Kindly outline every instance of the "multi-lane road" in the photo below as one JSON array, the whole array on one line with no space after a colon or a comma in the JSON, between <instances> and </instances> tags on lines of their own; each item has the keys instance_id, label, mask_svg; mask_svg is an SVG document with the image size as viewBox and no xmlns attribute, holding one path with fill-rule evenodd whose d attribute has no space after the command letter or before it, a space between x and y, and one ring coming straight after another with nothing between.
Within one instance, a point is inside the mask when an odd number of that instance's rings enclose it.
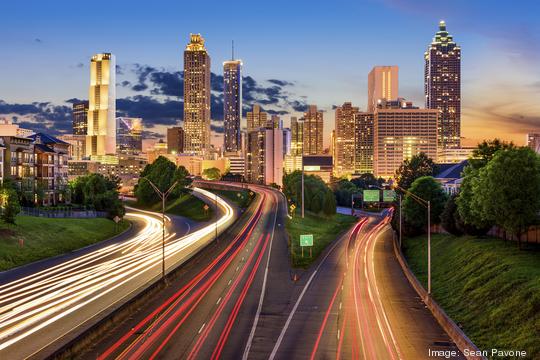
<instances>
[{"instance_id":1,"label":"multi-lane road","mask_svg":"<svg viewBox=\"0 0 540 360\"><path fill-rule=\"evenodd\" d=\"M249 186L258 196L248 211L225 232L201 251L190 253L190 260L184 263L165 289L150 296L142 307L104 332L95 343L76 357L88 359L385 359L422 359L428 357L428 350L457 350L408 283L393 253L389 210L379 215L360 217L354 228L344 230L309 270L291 270L288 252L288 236L284 227L287 211L286 201L280 192L265 187ZM146 245L149 249L145 256L112 257L124 267L116 272L116 266L102 261L99 266L86 265L80 275L77 266L71 262L60 265L69 272L48 269L46 276L23 285L36 287L24 295L0 287L0 296L12 296L9 301L0 299L7 317L19 313L33 321L31 301L35 290L40 294L38 303L42 320L27 325L24 331L32 331L56 315L47 313L46 308L61 308L61 314L67 318L73 306L61 306L73 297L77 305L84 299L93 298L117 284L123 286L132 282L128 269L151 267L159 268L159 257L151 254L160 250L148 244L125 241L116 245L128 250L125 254L141 251ZM24 303L7 308L5 304L25 298ZM26 326L23 317L11 326ZM148 219L148 229L160 227ZM170 240L170 254L178 253L172 248L176 242ZM35 338L30 334L14 343ZM0 331L5 320L3 316L0 320ZM197 231L180 238L188 239ZM55 298L57 291L66 292Z\"/></svg>"},{"instance_id":2,"label":"multi-lane road","mask_svg":"<svg viewBox=\"0 0 540 360\"><path fill-rule=\"evenodd\" d=\"M84 249L79 253L51 260L52 264L42 263L30 266L42 269L33 272L25 268L2 274L3 281L0 287L0 358L18 359L30 356L43 357L59 343L65 342L68 338L101 317L109 310L127 300L153 283L161 276L163 256L161 220L157 214L130 209L127 216L135 225L135 229L128 234L93 248ZM169 219L165 231L165 247L164 258L167 271L176 267L213 240L216 228L221 232L235 221L235 213L228 203L204 190L195 188L194 192L201 196L205 196L217 202L220 210L216 223L194 226L187 223L180 225Z\"/></svg>"}]
</instances>

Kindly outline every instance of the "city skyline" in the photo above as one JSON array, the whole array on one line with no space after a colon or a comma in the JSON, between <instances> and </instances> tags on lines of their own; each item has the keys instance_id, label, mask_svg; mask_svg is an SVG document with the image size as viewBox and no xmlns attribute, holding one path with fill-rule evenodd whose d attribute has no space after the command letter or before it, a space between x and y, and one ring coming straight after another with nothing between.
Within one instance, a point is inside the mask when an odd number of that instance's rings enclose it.
<instances>
[{"instance_id":1,"label":"city skyline","mask_svg":"<svg viewBox=\"0 0 540 360\"><path fill-rule=\"evenodd\" d=\"M325 112L325 147L329 146L330 131L333 127L333 107L348 101L366 111L367 72L375 65L394 64L400 67L400 95L417 104L423 104L423 54L437 29L439 20L445 19L453 36L463 49L462 72L462 136L474 141L497 136L524 145L524 133L537 130L539 105L532 99L539 90L540 77L539 70L531 65L540 53L534 38L536 24L528 13L508 24L506 33L499 32L494 25L504 12L516 11L504 6L498 10L484 8L484 16L479 16L480 4L468 5L458 1L451 9L414 5L407 8L408 2L381 2L373 1L361 8L368 14L384 10L386 16L398 19L387 29L381 30L379 42L374 46L364 33L369 24L352 26L347 32L341 26L332 31L332 40L339 44L349 42L345 50L349 59L329 74L322 73L323 65L328 65L330 55L323 51L320 59L301 67L303 55L296 51L287 56L290 44L281 41L282 48L274 48L281 37L282 29L262 37L268 45L265 50L253 37L262 36L260 32L245 34L235 27L220 33L206 21L195 27L189 20L158 40L136 42L124 32L113 29L111 39L100 37L75 50L63 59L54 63L47 72L34 65L32 58L38 52L47 63L52 47L60 47L59 41L74 35L56 34L54 25L41 34L30 35L34 24L24 31L9 19L4 25L14 25L6 32L8 55L0 74L7 80L0 85L0 117L15 117L19 122L34 121L38 131L47 124L59 133L68 133L71 114L64 110L72 105L64 101L75 98L84 100L87 87L87 59L91 53L106 50L116 55L119 67L117 97L118 116L143 117L147 131L165 134L165 128L175 125L175 120L182 117L181 105L177 107L182 94L175 88L177 95L166 86L174 84L181 68L179 58L189 32L200 32L207 41L209 55L219 64L228 58L230 40L235 39L239 55L245 62L244 81L250 83L244 90L244 112L260 99L265 111L288 112L283 117L288 127L289 116L301 116L307 104L315 104ZM222 105L221 69L215 65L212 69L212 114L214 131L222 131L222 111L213 111ZM306 34L299 31L298 36L304 40L305 53L312 53L317 45L331 35ZM31 76L32 81L20 83L11 81L17 69ZM40 85L52 77L63 79L57 86L48 86L45 93ZM312 11L318 18L327 5L316 5ZM398 31L403 37L400 41L390 42L390 34ZM19 51L29 56L23 60L13 55ZM358 54L368 44L371 50L369 54ZM216 17L214 8L208 10L209 20ZM327 18L335 23L335 12L328 12ZM284 66L285 59L277 61L275 52L290 61ZM5 5L13 11L21 11L16 5ZM506 74L497 73L496 69L505 66ZM155 33L165 35L168 25ZM121 44L117 37L122 34L127 40ZM37 17L38 5L29 16ZM84 40L84 19L80 32ZM220 136L213 144L223 144ZM359 5L348 4L353 10ZM149 50L133 52L135 48ZM291 13L299 10L293 6ZM152 53L152 58L143 53ZM158 48L167 49L159 53Z\"/></svg>"}]
</instances>

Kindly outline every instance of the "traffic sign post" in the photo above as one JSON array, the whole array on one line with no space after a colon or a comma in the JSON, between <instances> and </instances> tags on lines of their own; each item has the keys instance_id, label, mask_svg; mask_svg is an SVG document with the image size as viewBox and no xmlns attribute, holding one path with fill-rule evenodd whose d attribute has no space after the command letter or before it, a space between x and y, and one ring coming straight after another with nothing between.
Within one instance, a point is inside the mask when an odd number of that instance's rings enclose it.
<instances>
[{"instance_id":1,"label":"traffic sign post","mask_svg":"<svg viewBox=\"0 0 540 360\"><path fill-rule=\"evenodd\" d=\"M394 202L396 199L396 194L395 190L383 190L383 202Z\"/></svg>"},{"instance_id":2,"label":"traffic sign post","mask_svg":"<svg viewBox=\"0 0 540 360\"><path fill-rule=\"evenodd\" d=\"M302 251L302 257L304 257L304 253L303 248L309 246L310 248L310 257L312 256L313 236L313 234L302 234L304 235L300 235L300 244Z\"/></svg>"}]
</instances>

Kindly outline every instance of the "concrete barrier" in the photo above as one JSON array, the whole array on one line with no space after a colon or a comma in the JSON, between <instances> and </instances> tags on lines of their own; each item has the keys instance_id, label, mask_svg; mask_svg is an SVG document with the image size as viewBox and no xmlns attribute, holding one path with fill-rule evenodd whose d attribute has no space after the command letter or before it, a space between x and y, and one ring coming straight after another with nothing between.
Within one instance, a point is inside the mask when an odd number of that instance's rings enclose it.
<instances>
[{"instance_id":1,"label":"concrete barrier","mask_svg":"<svg viewBox=\"0 0 540 360\"><path fill-rule=\"evenodd\" d=\"M396 241L396 236L393 236L393 244L396 257L403 271L409 282L426 305L442 328L443 328L462 353L470 352L479 353L479 349L466 335L455 322L451 319L431 296L427 292L413 273L409 267L403 254ZM470 355L465 357L470 360L487 360L487 357Z\"/></svg>"}]
</instances>

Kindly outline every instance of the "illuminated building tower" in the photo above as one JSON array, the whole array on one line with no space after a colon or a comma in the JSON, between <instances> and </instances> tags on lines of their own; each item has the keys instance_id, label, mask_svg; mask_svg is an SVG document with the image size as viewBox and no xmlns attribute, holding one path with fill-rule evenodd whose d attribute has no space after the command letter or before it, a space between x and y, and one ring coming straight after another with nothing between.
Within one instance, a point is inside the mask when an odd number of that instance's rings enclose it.
<instances>
[{"instance_id":1,"label":"illuminated building tower","mask_svg":"<svg viewBox=\"0 0 540 360\"><path fill-rule=\"evenodd\" d=\"M184 148L185 152L203 156L208 155L210 146L210 106L211 96L210 77L211 71L210 58L204 45L204 38L199 34L190 34L190 42L186 47L184 54L184 131L185 135Z\"/></svg>"},{"instance_id":2,"label":"illuminated building tower","mask_svg":"<svg viewBox=\"0 0 540 360\"><path fill-rule=\"evenodd\" d=\"M72 129L73 135L87 135L88 115L88 111L89 105L88 101L81 101L83 102L73 103L72 114L72 120L73 124Z\"/></svg>"},{"instance_id":3,"label":"illuminated building tower","mask_svg":"<svg viewBox=\"0 0 540 360\"><path fill-rule=\"evenodd\" d=\"M526 138L527 144L527 146L533 150L534 151L540 154L540 133L528 133Z\"/></svg>"},{"instance_id":4,"label":"illuminated building tower","mask_svg":"<svg viewBox=\"0 0 540 360\"><path fill-rule=\"evenodd\" d=\"M336 177L346 176L354 173L355 145L355 114L359 112L359 107L353 107L350 102L346 102L341 106L336 108L335 113L335 132L333 153L335 157L334 161L335 163L334 173Z\"/></svg>"},{"instance_id":5,"label":"illuminated building tower","mask_svg":"<svg viewBox=\"0 0 540 360\"><path fill-rule=\"evenodd\" d=\"M291 133L291 156L301 156L303 153L303 121L298 121L296 117L291 117L291 127L290 125Z\"/></svg>"},{"instance_id":6,"label":"illuminated building tower","mask_svg":"<svg viewBox=\"0 0 540 360\"><path fill-rule=\"evenodd\" d=\"M315 155L323 153L323 112L317 110L317 105L310 105L307 112L304 113L303 122L303 128L304 132L303 141L303 155Z\"/></svg>"},{"instance_id":7,"label":"illuminated building tower","mask_svg":"<svg viewBox=\"0 0 540 360\"><path fill-rule=\"evenodd\" d=\"M260 106L255 104L253 107L252 111L247 113L246 115L247 121L247 130L248 132L262 127L267 127L268 115L266 112L262 112L260 108Z\"/></svg>"},{"instance_id":8,"label":"illuminated building tower","mask_svg":"<svg viewBox=\"0 0 540 360\"><path fill-rule=\"evenodd\" d=\"M101 156L115 154L116 150L116 94L115 90L116 82L115 76L116 70L115 56L109 53L95 54L91 59L90 68L90 81L86 148L86 156Z\"/></svg>"},{"instance_id":9,"label":"illuminated building tower","mask_svg":"<svg viewBox=\"0 0 540 360\"><path fill-rule=\"evenodd\" d=\"M117 133L117 152L120 154L126 154L133 155L142 152L142 129L143 127L141 118L118 117L116 120L117 124L116 135Z\"/></svg>"},{"instance_id":10,"label":"illuminated building tower","mask_svg":"<svg viewBox=\"0 0 540 360\"><path fill-rule=\"evenodd\" d=\"M273 184L282 185L283 169L283 130L276 128L267 129L262 127L248 132L247 145L247 152L246 175L248 181L254 183L269 185Z\"/></svg>"},{"instance_id":11,"label":"illuminated building tower","mask_svg":"<svg viewBox=\"0 0 540 360\"><path fill-rule=\"evenodd\" d=\"M398 99L398 66L375 66L370 72L368 76L368 97L367 112L373 112L377 105L378 99L393 100Z\"/></svg>"},{"instance_id":12,"label":"illuminated building tower","mask_svg":"<svg viewBox=\"0 0 540 360\"><path fill-rule=\"evenodd\" d=\"M419 109L403 99L398 99L394 101L381 101L374 113L373 137L374 145L373 156L374 168L374 174L378 177L389 178L394 176L396 171L404 160L408 159L422 152L432 159L437 159L438 130L437 126L439 111L435 109Z\"/></svg>"},{"instance_id":13,"label":"illuminated building tower","mask_svg":"<svg viewBox=\"0 0 540 360\"><path fill-rule=\"evenodd\" d=\"M425 72L424 76L425 84L425 92L426 108L439 110L439 146L443 149L460 147L460 134L461 122L460 118L461 110L461 95L460 91L461 75L460 63L461 61L461 48L453 41L453 37L446 31L446 25L444 21L439 22L439 29L425 54Z\"/></svg>"},{"instance_id":14,"label":"illuminated building tower","mask_svg":"<svg viewBox=\"0 0 540 360\"><path fill-rule=\"evenodd\" d=\"M373 155L374 143L373 128L374 114L369 112L359 112L354 115L355 121L355 147L354 170L355 174L373 173Z\"/></svg>"},{"instance_id":15,"label":"illuminated building tower","mask_svg":"<svg viewBox=\"0 0 540 360\"><path fill-rule=\"evenodd\" d=\"M241 70L242 64L241 60L232 60L223 62L224 80L224 147L226 152L235 152L241 150L241 137L240 128L242 113L242 79Z\"/></svg>"},{"instance_id":16,"label":"illuminated building tower","mask_svg":"<svg viewBox=\"0 0 540 360\"><path fill-rule=\"evenodd\" d=\"M173 127L167 129L167 148L169 154L180 154L184 152L184 131L182 127Z\"/></svg>"}]
</instances>

